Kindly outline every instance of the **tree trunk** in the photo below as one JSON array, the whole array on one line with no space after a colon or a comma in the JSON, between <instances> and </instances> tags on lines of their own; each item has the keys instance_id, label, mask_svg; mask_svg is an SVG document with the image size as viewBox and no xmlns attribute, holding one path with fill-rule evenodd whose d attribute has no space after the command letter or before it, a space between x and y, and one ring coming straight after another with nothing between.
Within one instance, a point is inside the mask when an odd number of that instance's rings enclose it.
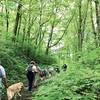
<instances>
[{"instance_id":1,"label":"tree trunk","mask_svg":"<svg viewBox=\"0 0 100 100\"><path fill-rule=\"evenodd\" d=\"M7 4L7 0L5 1L5 5L6 15L6 30L8 33L9 29L9 13Z\"/></svg>"},{"instance_id":2,"label":"tree trunk","mask_svg":"<svg viewBox=\"0 0 100 100\"><path fill-rule=\"evenodd\" d=\"M96 36L97 40L97 47L100 47L100 14L99 10L100 12L99 8L100 9L99 5L99 1L97 0L95 0L95 4L96 16L97 29L97 38Z\"/></svg>"},{"instance_id":3,"label":"tree trunk","mask_svg":"<svg viewBox=\"0 0 100 100\"><path fill-rule=\"evenodd\" d=\"M92 1L90 1L91 13L91 18L92 28L94 36L95 44L97 48L97 38L96 40L97 35L94 23L93 16L93 12L92 5Z\"/></svg>"},{"instance_id":4,"label":"tree trunk","mask_svg":"<svg viewBox=\"0 0 100 100\"><path fill-rule=\"evenodd\" d=\"M22 15L20 15L18 27L17 34L17 38L19 38L19 37L21 26Z\"/></svg>"},{"instance_id":5,"label":"tree trunk","mask_svg":"<svg viewBox=\"0 0 100 100\"><path fill-rule=\"evenodd\" d=\"M13 39L15 43L17 32L18 26L20 18L21 8L22 7L21 0L20 1L18 5L16 17L15 22L13 33L14 33L14 36Z\"/></svg>"},{"instance_id":6,"label":"tree trunk","mask_svg":"<svg viewBox=\"0 0 100 100\"><path fill-rule=\"evenodd\" d=\"M51 29L51 33L50 31L48 41L45 53L47 56L49 52L50 43L52 40L53 31L54 29L55 21L54 19Z\"/></svg>"},{"instance_id":7,"label":"tree trunk","mask_svg":"<svg viewBox=\"0 0 100 100\"><path fill-rule=\"evenodd\" d=\"M4 8L3 3L1 3L1 8L0 21L0 32L2 32L2 26L4 26L3 19L2 20L3 16Z\"/></svg>"},{"instance_id":8,"label":"tree trunk","mask_svg":"<svg viewBox=\"0 0 100 100\"><path fill-rule=\"evenodd\" d=\"M79 20L78 33L78 51L82 51L82 16L81 12L82 6L82 2L83 1L79 0L79 7L78 5L79 9Z\"/></svg>"},{"instance_id":9,"label":"tree trunk","mask_svg":"<svg viewBox=\"0 0 100 100\"><path fill-rule=\"evenodd\" d=\"M22 49L24 44L26 32L26 25L27 21L26 23L26 18L24 18L25 23L24 21L23 25L24 24L23 30L22 43Z\"/></svg>"}]
</instances>

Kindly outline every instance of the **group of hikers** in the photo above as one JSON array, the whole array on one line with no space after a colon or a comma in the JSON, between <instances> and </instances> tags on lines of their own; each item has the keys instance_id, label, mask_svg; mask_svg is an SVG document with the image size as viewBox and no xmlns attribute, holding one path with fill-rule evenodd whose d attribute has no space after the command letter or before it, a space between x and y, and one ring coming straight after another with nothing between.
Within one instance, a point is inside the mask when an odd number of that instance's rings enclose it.
<instances>
[{"instance_id":1,"label":"group of hikers","mask_svg":"<svg viewBox=\"0 0 100 100\"><path fill-rule=\"evenodd\" d=\"M45 68L41 69L35 62L36 61L31 61L28 65L26 69L26 74L28 81L28 91L31 92L32 92L32 87L34 82L35 84L36 79L34 78L36 78L36 74L38 74L41 80L45 80L47 76L52 76L55 72L60 73L60 68L59 67L53 68L55 67L49 67L48 64ZM3 87L2 82L4 84L5 88L9 87L7 85L7 79L5 70L0 61L0 100L1 100L2 89ZM63 71L66 71L67 70L67 66L65 63L62 67Z\"/></svg>"},{"instance_id":2,"label":"group of hikers","mask_svg":"<svg viewBox=\"0 0 100 100\"><path fill-rule=\"evenodd\" d=\"M32 86L34 81L35 84L35 77L37 73L41 79L41 80L45 80L47 76L52 76L55 72L60 73L60 71L59 67L53 68L55 67L48 67L48 65L43 69L42 69L33 61L32 60L26 69L27 73L26 76L27 74L28 84L28 89L31 93L32 91ZM66 71L67 70L67 66L65 63L62 67L63 71Z\"/></svg>"}]
</instances>

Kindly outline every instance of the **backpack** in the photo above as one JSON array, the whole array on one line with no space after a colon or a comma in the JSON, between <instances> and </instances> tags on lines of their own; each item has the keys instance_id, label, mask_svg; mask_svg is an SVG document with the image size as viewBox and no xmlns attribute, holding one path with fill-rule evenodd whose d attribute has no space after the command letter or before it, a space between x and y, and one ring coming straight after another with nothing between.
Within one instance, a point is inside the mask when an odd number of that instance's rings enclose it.
<instances>
[{"instance_id":1,"label":"backpack","mask_svg":"<svg viewBox=\"0 0 100 100\"><path fill-rule=\"evenodd\" d=\"M44 69L42 72L43 77L44 76L46 76L46 71Z\"/></svg>"},{"instance_id":2,"label":"backpack","mask_svg":"<svg viewBox=\"0 0 100 100\"><path fill-rule=\"evenodd\" d=\"M65 68L67 68L67 65L65 64L62 66Z\"/></svg>"},{"instance_id":3,"label":"backpack","mask_svg":"<svg viewBox=\"0 0 100 100\"><path fill-rule=\"evenodd\" d=\"M31 64L29 65L28 66L27 71L29 72L33 72L33 67L32 69L33 65Z\"/></svg>"}]
</instances>

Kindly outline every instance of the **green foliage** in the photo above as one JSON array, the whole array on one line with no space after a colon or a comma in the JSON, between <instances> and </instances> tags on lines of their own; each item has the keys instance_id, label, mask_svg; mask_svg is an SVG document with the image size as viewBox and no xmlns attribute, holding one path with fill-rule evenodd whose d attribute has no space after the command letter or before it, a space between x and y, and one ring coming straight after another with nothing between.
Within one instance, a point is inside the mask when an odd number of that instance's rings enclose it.
<instances>
[{"instance_id":1,"label":"green foliage","mask_svg":"<svg viewBox=\"0 0 100 100\"><path fill-rule=\"evenodd\" d=\"M98 72L94 72L94 71L88 68L86 68L86 69L74 66L75 67L70 67L67 72L60 72L62 73L55 75L57 76L54 76L42 83L42 84L34 94L33 92L33 99L36 100L65 100L65 99L72 100L97 100L95 99L100 98L98 95L98 91L100 88L100 78L99 80L100 74Z\"/></svg>"},{"instance_id":2,"label":"green foliage","mask_svg":"<svg viewBox=\"0 0 100 100\"><path fill-rule=\"evenodd\" d=\"M0 61L1 61L3 66L5 67L7 74L9 82L9 84L14 83L14 81L17 81L21 79L21 78L25 78L25 70L27 66L27 65L31 60L35 60L38 64L49 64L56 63L56 59L54 57L47 55L44 54L43 51L38 51L33 47L31 46L33 45L28 46L27 44L23 46L23 49L20 42L14 43L16 44L12 43L12 41L8 39L3 38L1 39L0 40L0 44L1 42L0 49ZM29 50L28 53L29 51L29 55L27 55L27 50ZM20 72L21 74L21 75L19 74Z\"/></svg>"},{"instance_id":3,"label":"green foliage","mask_svg":"<svg viewBox=\"0 0 100 100\"><path fill-rule=\"evenodd\" d=\"M18 42L17 45L16 50L15 50L18 56L19 55L24 54L22 55L27 57L26 58L30 59L28 60L33 60L37 62L39 64L48 64L57 63L56 56L48 55L47 55L44 53L45 51L43 47L39 47L39 48L34 45L33 45L31 42L29 46L26 41L23 46L22 48L22 46L21 44L20 46L21 42Z\"/></svg>"},{"instance_id":4,"label":"green foliage","mask_svg":"<svg viewBox=\"0 0 100 100\"><path fill-rule=\"evenodd\" d=\"M99 81L100 73L99 75L100 69L100 47L96 48L99 43L99 31L100 33L99 26L99 16L97 16L99 12L96 8L96 4L95 0L75 0L77 1L69 0L1 0L0 3L0 59L2 63L6 70L9 82L11 84L19 80L24 81L25 79L25 70L27 63L33 60L38 63L43 67L46 64L57 66L66 63L70 63L74 62L74 67L70 67L67 73L62 73L51 78L45 81L36 93L34 93L34 99L39 100L64 100L68 99L73 100L93 100L98 99L98 93L100 90L100 85ZM45 54L47 49L48 47L48 55ZM93 24L94 24L94 28L97 27L97 29L93 29ZM99 1L97 5L99 9ZM95 22L95 23L92 23L92 19Z\"/></svg>"},{"instance_id":5,"label":"green foliage","mask_svg":"<svg viewBox=\"0 0 100 100\"><path fill-rule=\"evenodd\" d=\"M100 54L100 48L95 48L97 49L90 50L87 52L82 52L83 57L82 55L80 59L80 63L81 63L83 67L89 67L94 69L98 68L97 69L100 68L100 62L99 64L100 60L100 56L99 58ZM99 69L99 70L100 70L100 69Z\"/></svg>"},{"instance_id":6,"label":"green foliage","mask_svg":"<svg viewBox=\"0 0 100 100\"><path fill-rule=\"evenodd\" d=\"M0 59L2 63L2 64L6 70L7 75L9 82L9 84L14 83L14 81L18 81L22 76L19 75L19 73L23 73L26 71L24 71L27 65L26 66L27 62L27 58L26 60L25 57L20 55L20 56L16 54L14 45L10 43L12 42L8 40L6 40L6 41L2 39L1 41L0 39L0 43L2 43L0 46Z\"/></svg>"}]
</instances>

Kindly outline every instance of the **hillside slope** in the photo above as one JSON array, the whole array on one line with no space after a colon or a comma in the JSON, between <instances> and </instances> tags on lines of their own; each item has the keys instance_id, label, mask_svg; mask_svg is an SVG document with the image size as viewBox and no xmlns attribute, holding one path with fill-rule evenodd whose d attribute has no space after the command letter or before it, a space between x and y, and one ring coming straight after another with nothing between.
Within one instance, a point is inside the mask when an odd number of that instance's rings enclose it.
<instances>
[{"instance_id":1,"label":"hillside slope","mask_svg":"<svg viewBox=\"0 0 100 100\"><path fill-rule=\"evenodd\" d=\"M65 72L61 71L60 73L55 75L48 79L42 82L38 89L33 92L33 99L31 100L100 100L100 67L99 60L100 62L99 56L100 52L99 47L96 51L96 49L89 54L90 53L85 54L85 56L81 58L80 63L80 65L78 61L78 64L74 64L68 65L68 69L67 72ZM4 67L5 67L8 79L8 85L10 85L17 82L22 81L22 82L27 81L25 71L27 64L27 63L31 60L24 55L24 52L21 51L19 47L21 45L12 44L12 42L8 40L1 39L0 42L0 60L1 60ZM42 60L41 56L39 59ZM41 64L43 64L42 62Z\"/></svg>"},{"instance_id":2,"label":"hillside slope","mask_svg":"<svg viewBox=\"0 0 100 100\"><path fill-rule=\"evenodd\" d=\"M39 87L37 92L36 90L33 94L33 100L100 100L100 73L96 71L92 70L89 68L84 68L86 69L79 67L75 66L71 67L71 65L68 70L66 71L68 72L62 72L59 74L57 74L49 79L48 79L42 83L40 87Z\"/></svg>"}]
</instances>

